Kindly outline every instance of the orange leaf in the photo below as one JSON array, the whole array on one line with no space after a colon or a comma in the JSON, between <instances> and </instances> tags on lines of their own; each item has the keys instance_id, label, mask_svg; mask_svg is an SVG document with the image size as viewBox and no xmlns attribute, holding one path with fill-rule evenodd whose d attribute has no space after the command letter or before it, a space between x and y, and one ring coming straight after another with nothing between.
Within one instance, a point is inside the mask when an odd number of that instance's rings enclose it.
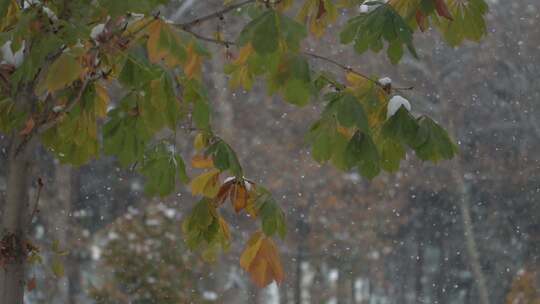
<instances>
[{"instance_id":1,"label":"orange leaf","mask_svg":"<svg viewBox=\"0 0 540 304\"><path fill-rule=\"evenodd\" d=\"M192 167L200 169L213 168L213 161L211 157L206 157L202 155L195 155L192 159Z\"/></svg>"},{"instance_id":2,"label":"orange leaf","mask_svg":"<svg viewBox=\"0 0 540 304\"><path fill-rule=\"evenodd\" d=\"M246 248L242 254L240 261L241 267L249 273L252 280L258 287L262 288L268 285L273 281L279 284L284 280L284 274L277 248L272 240L264 236L262 232L256 232L249 241Z\"/></svg>"},{"instance_id":3,"label":"orange leaf","mask_svg":"<svg viewBox=\"0 0 540 304\"><path fill-rule=\"evenodd\" d=\"M220 188L216 197L216 201L218 205L220 205L224 203L226 199L230 194L229 194L232 187L234 183L234 180L230 180L230 181L225 182Z\"/></svg>"},{"instance_id":4,"label":"orange leaf","mask_svg":"<svg viewBox=\"0 0 540 304\"><path fill-rule=\"evenodd\" d=\"M248 193L246 189L243 181L239 182L237 182L233 187L232 191L230 191L230 195L231 203L233 204L236 214L245 208L246 208L248 199Z\"/></svg>"},{"instance_id":5,"label":"orange leaf","mask_svg":"<svg viewBox=\"0 0 540 304\"><path fill-rule=\"evenodd\" d=\"M148 27L148 31L149 37L148 35L147 45L148 57L151 63L155 63L159 62L164 56L165 52L159 48L159 40L161 35L162 23L160 22L152 22Z\"/></svg>"},{"instance_id":6,"label":"orange leaf","mask_svg":"<svg viewBox=\"0 0 540 304\"><path fill-rule=\"evenodd\" d=\"M19 135L26 136L24 135L29 135L34 128L35 126L35 122L31 116L26 122L25 125L24 129L19 132Z\"/></svg>"},{"instance_id":7,"label":"orange leaf","mask_svg":"<svg viewBox=\"0 0 540 304\"><path fill-rule=\"evenodd\" d=\"M32 292L36 287L37 283L36 285L36 279L37 278L33 277L27 282L27 290L28 292Z\"/></svg>"}]
</instances>

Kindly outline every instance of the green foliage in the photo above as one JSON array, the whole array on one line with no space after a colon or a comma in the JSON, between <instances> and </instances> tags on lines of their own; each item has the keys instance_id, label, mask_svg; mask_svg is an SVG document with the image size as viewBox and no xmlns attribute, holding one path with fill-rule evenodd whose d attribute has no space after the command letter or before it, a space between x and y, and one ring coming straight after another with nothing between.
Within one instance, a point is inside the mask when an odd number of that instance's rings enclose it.
<instances>
[{"instance_id":1,"label":"green foliage","mask_svg":"<svg viewBox=\"0 0 540 304\"><path fill-rule=\"evenodd\" d=\"M206 155L212 157L215 167L221 171L229 171L234 175L238 177L242 177L242 168L235 153L231 147L221 139L217 139L214 144L213 144L207 148Z\"/></svg>"},{"instance_id":2,"label":"green foliage","mask_svg":"<svg viewBox=\"0 0 540 304\"><path fill-rule=\"evenodd\" d=\"M264 234L270 237L277 233L284 240L286 233L286 228L285 215L284 213L274 200L269 192L265 189L260 188L258 191L259 195L255 202L258 214L261 218L262 230Z\"/></svg>"},{"instance_id":3,"label":"green foliage","mask_svg":"<svg viewBox=\"0 0 540 304\"><path fill-rule=\"evenodd\" d=\"M239 35L238 43L242 46L251 43L255 51L260 54L269 54L278 51L280 47L284 47L288 50L295 52L299 50L301 40L305 38L307 34L304 26L286 16L279 13L273 10L268 10L257 17L248 24L246 26Z\"/></svg>"},{"instance_id":4,"label":"green foliage","mask_svg":"<svg viewBox=\"0 0 540 304\"><path fill-rule=\"evenodd\" d=\"M80 103L75 105L73 109L62 117L59 123L44 133L42 137L43 144L55 153L56 157L63 163L70 163L76 165L82 165L91 159L99 156L98 132L97 119L105 114L107 103L96 91L95 86L88 86L83 93L80 99ZM65 98L73 99L78 97L69 95Z\"/></svg>"},{"instance_id":5,"label":"green foliage","mask_svg":"<svg viewBox=\"0 0 540 304\"><path fill-rule=\"evenodd\" d=\"M16 109L15 104L10 98L6 98L0 101L0 131L6 133L10 133L13 129L17 129L21 127L25 119L25 113Z\"/></svg>"},{"instance_id":6,"label":"green foliage","mask_svg":"<svg viewBox=\"0 0 540 304\"><path fill-rule=\"evenodd\" d=\"M186 183L190 181L186 173L185 165L181 156L173 151L171 151L171 147L164 143L162 143L147 152L141 165L140 171L142 175L146 177L147 181L145 187L145 192L149 195L158 195L162 197L169 195L174 191L177 180Z\"/></svg>"},{"instance_id":7,"label":"green foliage","mask_svg":"<svg viewBox=\"0 0 540 304\"><path fill-rule=\"evenodd\" d=\"M484 0L470 0L466 2L455 0L448 0L448 7L453 20L449 20L438 17L434 17L436 26L440 29L445 39L450 45L455 46L461 44L465 40L479 41L487 33L487 29L484 17L488 10L488 6Z\"/></svg>"},{"instance_id":8,"label":"green foliage","mask_svg":"<svg viewBox=\"0 0 540 304\"><path fill-rule=\"evenodd\" d=\"M246 212L253 218L261 217L262 232L256 233L243 255L243 267L249 271L257 284L264 286L274 280L281 283L283 275L274 243L269 237L276 234L284 238L286 227L284 213L264 188L245 178L241 164L232 147L212 132L212 103L206 90L203 64L211 56L202 43L213 43L227 46L227 57L231 54L230 47L240 47L236 57L225 65L224 72L230 76L230 86L251 89L259 78L264 80L268 94L281 94L291 105L304 106L324 95L324 109L307 134L314 160L323 163L329 162L341 170L357 169L362 176L372 179L383 170L394 173L410 147L420 159L435 162L452 158L458 150L445 130L425 115L417 118L403 107L387 119L388 100L396 91L342 65L338 60L304 51L302 45L309 33L319 38L336 21L340 9L365 4L370 5L370 10L350 19L340 31L341 43L353 43L356 51L361 54L370 49L379 53L384 47L392 63L399 63L406 47L413 56L417 57L413 44L413 32L431 21L452 46L467 40L478 40L487 32L484 18L488 8L483 0L391 0L385 3L348 0L338 2L306 0L297 12L293 1L255 1L246 9L251 19L238 35L235 43L226 42L220 32L213 38L191 28L230 11L226 9L186 25L176 25L160 17L159 11L169 0L85 1L41 1L22 7L18 1L0 0L0 45L10 43L11 52L23 51L23 63L8 62L0 68L0 131L18 137L23 143L35 136L64 163L81 165L104 154L115 156L124 167L136 164L146 179L146 194L164 196L173 192L178 181L187 182L186 168L180 154L170 151L163 141L164 136L177 133L177 129L196 129L195 147L198 153L191 163L193 168L206 170L190 182L192 194L203 196L182 226L189 248L203 247L203 256L211 261L220 248L227 248L230 237L228 225L218 212L228 198L237 213ZM344 70L347 84L327 71L317 71L306 61L308 57L327 61ZM109 104L108 90L115 85L123 97ZM272 273L262 273L261 269L271 264ZM296 15L299 22L287 16Z\"/></svg>"},{"instance_id":9,"label":"green foliage","mask_svg":"<svg viewBox=\"0 0 540 304\"><path fill-rule=\"evenodd\" d=\"M217 213L216 207L212 205L211 200L204 198L195 205L190 215L186 218L182 224L182 228L187 246L193 250L199 249L203 246L203 258L207 260L214 260L217 252L221 247L224 251L228 249L230 245L230 234L228 225L221 216Z\"/></svg>"},{"instance_id":10,"label":"green foliage","mask_svg":"<svg viewBox=\"0 0 540 304\"><path fill-rule=\"evenodd\" d=\"M417 57L413 44L413 34L412 30L402 17L395 11L393 7L387 4L377 2L371 4L378 6L370 12L359 15L349 20L341 33L341 42L346 44L354 42L354 48L360 55L369 49L375 52L378 52L383 49L383 39L388 43L387 54L393 64L397 64L403 55L403 45L405 45L413 56Z\"/></svg>"},{"instance_id":11,"label":"green foliage","mask_svg":"<svg viewBox=\"0 0 540 304\"><path fill-rule=\"evenodd\" d=\"M361 175L369 179L371 179L378 175L380 171L380 159L378 151L371 137L364 133L357 131L350 140L345 150L347 162L353 167L357 166Z\"/></svg>"},{"instance_id":12,"label":"green foliage","mask_svg":"<svg viewBox=\"0 0 540 304\"><path fill-rule=\"evenodd\" d=\"M109 155L115 155L123 166L127 166L139 160L142 156L151 137L149 130L144 121L139 113L137 105L138 101L143 98L139 94L133 93L129 93L121 102L120 107L108 112L109 120L103 127L104 147L104 152Z\"/></svg>"},{"instance_id":13,"label":"green foliage","mask_svg":"<svg viewBox=\"0 0 540 304\"><path fill-rule=\"evenodd\" d=\"M431 119L425 116L418 118L419 126L415 141L414 149L418 157L423 160L429 160L435 162L442 160L452 159L457 152L457 148L450 138L446 131Z\"/></svg>"},{"instance_id":14,"label":"green foliage","mask_svg":"<svg viewBox=\"0 0 540 304\"><path fill-rule=\"evenodd\" d=\"M286 101L299 106L302 106L307 104L312 96L314 89L311 79L311 72L306 59L299 55L285 54L281 56L279 63L271 72L268 83L269 92L271 93L277 91L282 93Z\"/></svg>"}]
</instances>

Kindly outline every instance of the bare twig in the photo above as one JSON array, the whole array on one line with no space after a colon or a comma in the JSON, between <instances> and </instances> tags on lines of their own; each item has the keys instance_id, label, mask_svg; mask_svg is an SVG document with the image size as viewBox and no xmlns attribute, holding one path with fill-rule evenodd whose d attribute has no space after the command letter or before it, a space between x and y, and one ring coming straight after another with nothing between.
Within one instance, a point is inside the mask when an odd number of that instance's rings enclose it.
<instances>
[{"instance_id":1,"label":"bare twig","mask_svg":"<svg viewBox=\"0 0 540 304\"><path fill-rule=\"evenodd\" d=\"M39 210L39 202L42 189L44 185L42 180L41 177L38 177L37 184L37 192L36 197L32 211L30 215L27 227L29 231L31 229L31 225L33 221L34 217L35 217Z\"/></svg>"},{"instance_id":2,"label":"bare twig","mask_svg":"<svg viewBox=\"0 0 540 304\"><path fill-rule=\"evenodd\" d=\"M205 16L200 17L194 20L184 23L179 24L175 24L175 25L180 27L183 29L188 29L192 27L200 24L209 20L211 20L217 18L221 18L223 15L228 13L234 10L242 7L248 4L254 3L257 0L247 0L237 4L231 5L221 10L217 11Z\"/></svg>"}]
</instances>

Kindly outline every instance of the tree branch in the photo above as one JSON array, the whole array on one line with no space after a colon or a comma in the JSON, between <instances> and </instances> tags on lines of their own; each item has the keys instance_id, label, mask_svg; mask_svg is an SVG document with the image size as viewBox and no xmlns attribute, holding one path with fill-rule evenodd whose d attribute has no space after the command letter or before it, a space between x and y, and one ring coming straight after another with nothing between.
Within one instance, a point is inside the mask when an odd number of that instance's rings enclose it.
<instances>
[{"instance_id":1,"label":"tree branch","mask_svg":"<svg viewBox=\"0 0 540 304\"><path fill-rule=\"evenodd\" d=\"M346 71L347 72L352 73L367 80L380 87L384 89L387 88L378 81L364 74L353 69L349 66L344 65L334 59L313 53L305 51L301 51L300 53L306 56L330 63ZM212 38L207 37L199 34L187 28L180 27L180 30L189 33L199 40L221 45L227 47L236 45L236 43L232 41L224 40L220 40ZM392 89L397 91L412 90L415 88L413 87L392 87Z\"/></svg>"},{"instance_id":2,"label":"tree branch","mask_svg":"<svg viewBox=\"0 0 540 304\"><path fill-rule=\"evenodd\" d=\"M75 99L70 102L63 110L59 112L57 117L54 119L47 121L46 121L36 128L36 133L38 134L42 134L46 131L55 126L61 119L61 114L69 113L74 107L77 103L78 104L90 82L92 81L91 77L87 77L83 82L80 89L79 90Z\"/></svg>"},{"instance_id":3,"label":"tree branch","mask_svg":"<svg viewBox=\"0 0 540 304\"><path fill-rule=\"evenodd\" d=\"M254 3L257 0L247 0L237 4L231 5L221 10L217 11L205 16L200 17L194 20L185 23L177 24L173 24L180 27L185 30L186 30L196 25L198 25L212 19L219 18L221 18L223 15L228 13L234 10L242 7L248 4Z\"/></svg>"}]
</instances>

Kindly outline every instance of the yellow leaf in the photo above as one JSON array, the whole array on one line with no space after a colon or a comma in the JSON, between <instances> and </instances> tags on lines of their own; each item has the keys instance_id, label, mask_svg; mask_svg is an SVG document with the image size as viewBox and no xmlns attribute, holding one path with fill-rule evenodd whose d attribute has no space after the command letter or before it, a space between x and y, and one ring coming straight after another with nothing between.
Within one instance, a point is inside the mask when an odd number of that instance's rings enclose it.
<instances>
[{"instance_id":1,"label":"yellow leaf","mask_svg":"<svg viewBox=\"0 0 540 304\"><path fill-rule=\"evenodd\" d=\"M158 63L166 54L165 50L159 48L159 40L161 35L161 31L163 24L162 20L158 20L148 26L148 32L149 36L147 42L147 48L148 56L149 60L153 63Z\"/></svg>"},{"instance_id":2,"label":"yellow leaf","mask_svg":"<svg viewBox=\"0 0 540 304\"><path fill-rule=\"evenodd\" d=\"M185 66L184 67L184 72L187 77L190 78L200 75L201 65L202 61L202 57L196 52L194 48L193 43L192 43L188 46L187 51L187 62Z\"/></svg>"},{"instance_id":3,"label":"yellow leaf","mask_svg":"<svg viewBox=\"0 0 540 304\"><path fill-rule=\"evenodd\" d=\"M167 67L174 67L180 64L182 59L179 52L183 52L183 47L181 44L180 38L174 30L166 23L162 20L157 20L148 27L147 51L149 60L153 63L159 63L163 61Z\"/></svg>"},{"instance_id":4,"label":"yellow leaf","mask_svg":"<svg viewBox=\"0 0 540 304\"><path fill-rule=\"evenodd\" d=\"M205 137L203 133L198 133L195 137L194 142L194 146L197 151L200 151L206 147L206 141Z\"/></svg>"},{"instance_id":5,"label":"yellow leaf","mask_svg":"<svg viewBox=\"0 0 540 304\"><path fill-rule=\"evenodd\" d=\"M221 217L219 217L219 223L220 229L223 235L228 242L231 238L231 236L229 226L227 222Z\"/></svg>"},{"instance_id":6,"label":"yellow leaf","mask_svg":"<svg viewBox=\"0 0 540 304\"><path fill-rule=\"evenodd\" d=\"M273 281L279 284L284 280L284 273L278 253L277 248L272 240L264 236L261 232L257 232L249 241L246 248L242 254L240 261L241 267L249 273L251 278L257 286L261 288L268 285Z\"/></svg>"},{"instance_id":7,"label":"yellow leaf","mask_svg":"<svg viewBox=\"0 0 540 304\"><path fill-rule=\"evenodd\" d=\"M257 209L255 204L257 193L253 188L248 194L248 198L246 208L245 206L245 211L251 216L255 218L256 216L257 218Z\"/></svg>"},{"instance_id":8,"label":"yellow leaf","mask_svg":"<svg viewBox=\"0 0 540 304\"><path fill-rule=\"evenodd\" d=\"M252 46L251 43L248 43L240 49L238 56L234 61L233 64L240 65L244 65L249 57L253 52L254 51Z\"/></svg>"},{"instance_id":9,"label":"yellow leaf","mask_svg":"<svg viewBox=\"0 0 540 304\"><path fill-rule=\"evenodd\" d=\"M248 242L246 248L243 252L240 258L240 263L241 267L248 271L259 250L261 245L262 239L264 236L262 232L259 231L253 234L253 235Z\"/></svg>"},{"instance_id":10,"label":"yellow leaf","mask_svg":"<svg viewBox=\"0 0 540 304\"><path fill-rule=\"evenodd\" d=\"M1 21L0 19L0 32L3 32L4 30L12 25L18 20L20 8L19 10L19 5L16 0L11 0L9 5L5 17L4 15Z\"/></svg>"},{"instance_id":11,"label":"yellow leaf","mask_svg":"<svg viewBox=\"0 0 540 304\"><path fill-rule=\"evenodd\" d=\"M45 76L37 86L37 91L38 95L47 92L45 91L52 92L65 88L76 80L80 78L84 71L82 66L74 56L68 53L63 53L51 64L47 71Z\"/></svg>"},{"instance_id":12,"label":"yellow leaf","mask_svg":"<svg viewBox=\"0 0 540 304\"><path fill-rule=\"evenodd\" d=\"M206 157L203 155L195 155L192 159L192 167L202 169L213 168L213 161L211 157Z\"/></svg>"},{"instance_id":13,"label":"yellow leaf","mask_svg":"<svg viewBox=\"0 0 540 304\"><path fill-rule=\"evenodd\" d=\"M97 117L104 118L106 115L107 111L107 107L109 103L110 99L107 91L104 87L97 83L95 83L96 98L95 109L95 113Z\"/></svg>"},{"instance_id":14,"label":"yellow leaf","mask_svg":"<svg viewBox=\"0 0 540 304\"><path fill-rule=\"evenodd\" d=\"M366 84L367 80L356 73L348 72L346 75L346 79L350 86L355 87L363 86Z\"/></svg>"},{"instance_id":15,"label":"yellow leaf","mask_svg":"<svg viewBox=\"0 0 540 304\"><path fill-rule=\"evenodd\" d=\"M198 176L193 179L191 183L191 191L193 195L203 195L207 197L212 198L216 196L219 190L219 183L218 185L219 177L219 170L213 169Z\"/></svg>"}]
</instances>

